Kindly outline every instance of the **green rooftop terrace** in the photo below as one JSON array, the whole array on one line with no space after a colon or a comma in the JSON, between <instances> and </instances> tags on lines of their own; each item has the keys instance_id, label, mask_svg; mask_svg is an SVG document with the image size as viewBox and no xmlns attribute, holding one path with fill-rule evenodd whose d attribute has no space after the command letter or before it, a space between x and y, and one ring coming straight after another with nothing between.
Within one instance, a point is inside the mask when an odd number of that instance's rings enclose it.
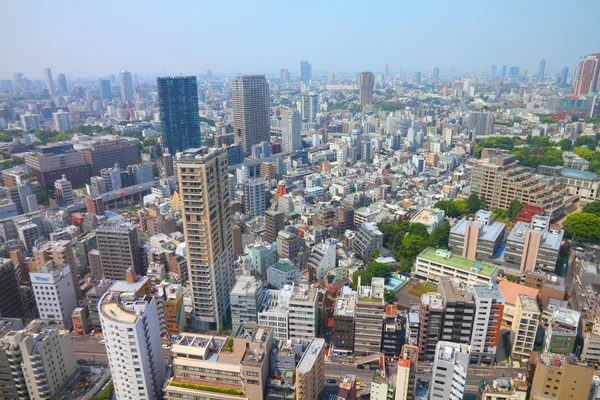
<instances>
[{"instance_id":1,"label":"green rooftop terrace","mask_svg":"<svg viewBox=\"0 0 600 400\"><path fill-rule=\"evenodd\" d=\"M497 268L495 266L478 261L472 261L462 257L452 254L450 258L446 258L436 254L436 249L432 248L428 248L419 255L420 258L436 263L445 265L468 272L471 272L472 267L478 269L478 274L483 276L490 277L496 272ZM450 252L442 250L446 254Z\"/></svg>"}]
</instances>

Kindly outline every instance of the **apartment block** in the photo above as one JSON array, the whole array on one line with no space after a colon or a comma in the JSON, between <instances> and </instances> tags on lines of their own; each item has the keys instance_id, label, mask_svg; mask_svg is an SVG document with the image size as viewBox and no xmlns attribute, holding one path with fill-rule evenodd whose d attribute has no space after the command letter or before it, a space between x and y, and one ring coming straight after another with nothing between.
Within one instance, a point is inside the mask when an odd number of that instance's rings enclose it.
<instances>
[{"instance_id":1,"label":"apartment block","mask_svg":"<svg viewBox=\"0 0 600 400\"><path fill-rule=\"evenodd\" d=\"M440 277L439 282L438 291L442 296L442 300L444 308L444 319L441 336L442 341L457 343L470 343L470 339L474 322L475 304L473 301L473 288L464 284L458 278L444 277Z\"/></svg>"},{"instance_id":2,"label":"apartment block","mask_svg":"<svg viewBox=\"0 0 600 400\"><path fill-rule=\"evenodd\" d=\"M304 353L296 368L296 400L309 400L318 399L324 389L325 377L324 364L325 340L321 338L314 338Z\"/></svg>"},{"instance_id":3,"label":"apartment block","mask_svg":"<svg viewBox=\"0 0 600 400\"><path fill-rule=\"evenodd\" d=\"M317 305L318 299L318 293L317 289L311 288L308 281L301 281L298 286L294 289L293 293L289 301L289 338L293 339L310 340L318 336L318 309Z\"/></svg>"},{"instance_id":4,"label":"apartment block","mask_svg":"<svg viewBox=\"0 0 600 400\"><path fill-rule=\"evenodd\" d=\"M358 228L353 242L353 250L362 256L364 260L369 260L375 251L376 250L381 250L383 246L383 233L377 228L376 224L367 222L361 224Z\"/></svg>"},{"instance_id":5,"label":"apartment block","mask_svg":"<svg viewBox=\"0 0 600 400\"><path fill-rule=\"evenodd\" d=\"M419 334L419 361L426 361L424 360L432 361L435 355L436 345L439 341L441 337L444 313L443 298L441 294L437 293L429 293L421 295L421 302L419 314L420 321Z\"/></svg>"},{"instance_id":6,"label":"apartment block","mask_svg":"<svg viewBox=\"0 0 600 400\"><path fill-rule=\"evenodd\" d=\"M553 272L556 266L564 234L564 230L553 230L549 228L550 222L549 217L538 216L534 216L531 223L518 221L507 237L504 257L505 261L519 267L521 272L532 271L537 268Z\"/></svg>"},{"instance_id":7,"label":"apartment block","mask_svg":"<svg viewBox=\"0 0 600 400\"><path fill-rule=\"evenodd\" d=\"M356 292L346 293L345 291L341 296L337 298L334 310L333 319L334 320L332 338L332 352L341 355L352 355L354 347L354 335L355 329L354 324L354 320L356 308Z\"/></svg>"},{"instance_id":8,"label":"apartment block","mask_svg":"<svg viewBox=\"0 0 600 400\"><path fill-rule=\"evenodd\" d=\"M405 340L407 344L414 345L418 345L419 335L420 323L419 312L409 311L407 315L406 330L406 336Z\"/></svg>"},{"instance_id":9,"label":"apartment block","mask_svg":"<svg viewBox=\"0 0 600 400\"><path fill-rule=\"evenodd\" d=\"M530 400L563 399L587 399L595 372L595 369L589 364L582 362L578 362L575 358L570 355L560 355L552 353L546 353L532 352L529 363L527 377L530 384Z\"/></svg>"},{"instance_id":10,"label":"apartment block","mask_svg":"<svg viewBox=\"0 0 600 400\"><path fill-rule=\"evenodd\" d=\"M11 259L0 258L0 279L2 283L2 291L0 291L0 315L4 318L13 318L26 319L25 307L20 292L20 282L18 281L16 272L17 268Z\"/></svg>"},{"instance_id":11,"label":"apartment block","mask_svg":"<svg viewBox=\"0 0 600 400\"><path fill-rule=\"evenodd\" d=\"M466 217L459 221L451 228L449 240L449 247L453 253L469 260L485 260L493 258L497 251L504 237L505 229L506 224L492 220L492 211L479 210L476 214L474 221Z\"/></svg>"},{"instance_id":12,"label":"apartment block","mask_svg":"<svg viewBox=\"0 0 600 400\"><path fill-rule=\"evenodd\" d=\"M73 287L78 298L81 293L79 281L78 267L72 245L70 240L58 240L56 241L46 241L33 247L33 253L34 261L36 268L50 261L57 265L66 265L70 267Z\"/></svg>"},{"instance_id":13,"label":"apartment block","mask_svg":"<svg viewBox=\"0 0 600 400\"><path fill-rule=\"evenodd\" d=\"M294 290L293 286L286 286L280 290L268 290L261 306L258 312L258 321L261 326L268 326L272 328L274 338L278 340L289 340L289 302L292 296Z\"/></svg>"},{"instance_id":14,"label":"apartment block","mask_svg":"<svg viewBox=\"0 0 600 400\"><path fill-rule=\"evenodd\" d=\"M305 241L300 237L293 233L286 230L282 230L278 232L277 241L277 252L279 257L291 260L292 262L296 262L298 258L298 254L302 253L305 248Z\"/></svg>"},{"instance_id":15,"label":"apartment block","mask_svg":"<svg viewBox=\"0 0 600 400\"><path fill-rule=\"evenodd\" d=\"M267 210L265 213L265 227L264 240L269 243L272 244L276 242L279 231L283 230L284 224L284 216L282 212L277 211Z\"/></svg>"},{"instance_id":16,"label":"apartment block","mask_svg":"<svg viewBox=\"0 0 600 400\"><path fill-rule=\"evenodd\" d=\"M553 312L546 330L544 348L545 352L560 354L569 354L574 352L580 320L580 312L565 308L559 308Z\"/></svg>"},{"instance_id":17,"label":"apartment block","mask_svg":"<svg viewBox=\"0 0 600 400\"><path fill-rule=\"evenodd\" d=\"M71 329L73 325L71 316L73 312L78 306L77 298L71 275L71 268L67 265L56 265L49 261L42 265L34 272L30 273L31 284L35 297L41 320L54 326L64 329Z\"/></svg>"},{"instance_id":18,"label":"apartment block","mask_svg":"<svg viewBox=\"0 0 600 400\"><path fill-rule=\"evenodd\" d=\"M473 328L470 340L471 350L471 364L494 364L496 351L499 344L503 312L504 310L504 298L497 285L490 282L486 285L473 285L473 301L475 305L475 311Z\"/></svg>"},{"instance_id":19,"label":"apartment block","mask_svg":"<svg viewBox=\"0 0 600 400\"><path fill-rule=\"evenodd\" d=\"M308 260L308 270L312 279L321 282L325 276L327 272L335 268L336 266L336 249L337 245L335 240L328 240L314 246Z\"/></svg>"},{"instance_id":20,"label":"apartment block","mask_svg":"<svg viewBox=\"0 0 600 400\"><path fill-rule=\"evenodd\" d=\"M357 299L355 311L354 353L357 356L364 356L379 352L381 348L383 321L385 309L384 290L385 287L383 278L373 278L370 286L366 285L361 285L361 278L359 277L357 289Z\"/></svg>"},{"instance_id":21,"label":"apartment block","mask_svg":"<svg viewBox=\"0 0 600 400\"><path fill-rule=\"evenodd\" d=\"M397 306L393 304L389 304L385 306L385 311L383 323L381 351L388 357L397 357L401 350L405 336L402 322L398 312Z\"/></svg>"},{"instance_id":22,"label":"apartment block","mask_svg":"<svg viewBox=\"0 0 600 400\"><path fill-rule=\"evenodd\" d=\"M498 267L482 262L470 260L453 254L449 251L440 249L427 248L416 258L414 275L432 281L437 282L441 276L446 276L459 278L464 284L486 284L497 276Z\"/></svg>"},{"instance_id":23,"label":"apartment block","mask_svg":"<svg viewBox=\"0 0 600 400\"><path fill-rule=\"evenodd\" d=\"M107 221L96 229L97 246L100 253L102 267L104 278L116 280L125 280L127 268L133 268L138 275L145 275L145 269L142 260L139 239L138 227L130 223L123 223Z\"/></svg>"},{"instance_id":24,"label":"apartment block","mask_svg":"<svg viewBox=\"0 0 600 400\"><path fill-rule=\"evenodd\" d=\"M464 395L470 355L470 346L465 344L460 344L449 342L441 341L437 343L430 387L430 400L440 399L441 400L462 400Z\"/></svg>"},{"instance_id":25,"label":"apartment block","mask_svg":"<svg viewBox=\"0 0 600 400\"><path fill-rule=\"evenodd\" d=\"M236 282L230 294L232 330L236 332L243 322L254 323L258 323L258 312L267 293L264 283L258 278L251 276L240 276L236 278Z\"/></svg>"},{"instance_id":26,"label":"apartment block","mask_svg":"<svg viewBox=\"0 0 600 400\"><path fill-rule=\"evenodd\" d=\"M518 295L516 304L511 336L512 338L512 354L513 358L528 358L533 349L540 316L540 310L535 297L531 297L524 295Z\"/></svg>"},{"instance_id":27,"label":"apartment block","mask_svg":"<svg viewBox=\"0 0 600 400\"><path fill-rule=\"evenodd\" d=\"M394 400L409 400L414 399L416 391L416 376L417 364L419 357L419 349L417 346L404 344L399 355L397 372L395 386L396 391Z\"/></svg>"}]
</instances>

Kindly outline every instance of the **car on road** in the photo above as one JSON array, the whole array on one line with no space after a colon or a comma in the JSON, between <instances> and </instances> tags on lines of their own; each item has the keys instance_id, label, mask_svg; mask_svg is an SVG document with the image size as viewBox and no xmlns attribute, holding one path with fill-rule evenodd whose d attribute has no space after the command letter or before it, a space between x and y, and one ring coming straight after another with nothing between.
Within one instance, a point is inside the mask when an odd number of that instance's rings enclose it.
<instances>
[{"instance_id":1,"label":"car on road","mask_svg":"<svg viewBox=\"0 0 600 400\"><path fill-rule=\"evenodd\" d=\"M336 383L336 379L332 378L328 378L326 382L331 384L335 384Z\"/></svg>"},{"instance_id":2,"label":"car on road","mask_svg":"<svg viewBox=\"0 0 600 400\"><path fill-rule=\"evenodd\" d=\"M417 368L417 373L425 373L424 369L420 368Z\"/></svg>"},{"instance_id":3,"label":"car on road","mask_svg":"<svg viewBox=\"0 0 600 400\"><path fill-rule=\"evenodd\" d=\"M361 364L358 364L357 367L359 369L365 369L365 366Z\"/></svg>"}]
</instances>

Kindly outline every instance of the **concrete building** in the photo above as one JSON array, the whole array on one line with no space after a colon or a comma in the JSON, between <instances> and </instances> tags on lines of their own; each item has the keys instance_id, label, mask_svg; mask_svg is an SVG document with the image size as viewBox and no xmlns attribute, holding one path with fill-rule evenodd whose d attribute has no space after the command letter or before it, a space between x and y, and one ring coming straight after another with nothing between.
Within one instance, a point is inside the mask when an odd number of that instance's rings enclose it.
<instances>
[{"instance_id":1,"label":"concrete building","mask_svg":"<svg viewBox=\"0 0 600 400\"><path fill-rule=\"evenodd\" d=\"M518 221L507 237L504 257L505 261L516 266L518 265L521 272L532 271L536 269L548 270L553 272L556 266L564 233L564 230L553 230L549 229L550 221L548 217L534 216L531 223Z\"/></svg>"},{"instance_id":2,"label":"concrete building","mask_svg":"<svg viewBox=\"0 0 600 400\"><path fill-rule=\"evenodd\" d=\"M319 282L325 277L326 273L336 267L336 240L328 240L315 246L314 246L308 261L308 270L311 277Z\"/></svg>"},{"instance_id":3,"label":"concrete building","mask_svg":"<svg viewBox=\"0 0 600 400\"><path fill-rule=\"evenodd\" d=\"M361 72L359 75L359 80L358 84L359 88L359 102L361 106L373 105L374 74L370 72Z\"/></svg>"},{"instance_id":4,"label":"concrete building","mask_svg":"<svg viewBox=\"0 0 600 400\"><path fill-rule=\"evenodd\" d=\"M536 298L518 294L511 334L512 344L512 357L516 359L529 357L533 349L540 316L540 312Z\"/></svg>"},{"instance_id":5,"label":"concrete building","mask_svg":"<svg viewBox=\"0 0 600 400\"><path fill-rule=\"evenodd\" d=\"M130 223L123 223L107 221L96 229L97 245L101 257L101 261L104 278L116 280L121 280L125 279L127 268L134 268L135 272L140 275L145 275L145 269L142 260L137 226Z\"/></svg>"},{"instance_id":6,"label":"concrete building","mask_svg":"<svg viewBox=\"0 0 600 400\"><path fill-rule=\"evenodd\" d=\"M232 330L237 331L241 324L245 322L252 323L258 323L258 312L267 294L266 288L263 282L258 278L251 276L240 276L236 278L236 282L230 294Z\"/></svg>"},{"instance_id":7,"label":"concrete building","mask_svg":"<svg viewBox=\"0 0 600 400\"><path fill-rule=\"evenodd\" d=\"M0 324L0 398L7 399L11 399L27 398L27 390L23 374L20 368L20 359L19 343L14 340L15 336L12 332L22 330L24 326L22 320L18 318L1 318ZM9 368L11 365L15 365L14 369Z\"/></svg>"},{"instance_id":8,"label":"concrete building","mask_svg":"<svg viewBox=\"0 0 600 400\"><path fill-rule=\"evenodd\" d=\"M373 278L370 286L366 285L361 285L361 278L359 277L357 289L357 300L355 310L354 352L355 356L365 356L380 352L381 346L383 323L385 304L384 296L385 286L383 278Z\"/></svg>"},{"instance_id":9,"label":"concrete building","mask_svg":"<svg viewBox=\"0 0 600 400\"><path fill-rule=\"evenodd\" d=\"M583 348L580 357L583 361L589 362L596 363L600 362L600 335L594 333L586 332L583 337Z\"/></svg>"},{"instance_id":10,"label":"concrete building","mask_svg":"<svg viewBox=\"0 0 600 400\"><path fill-rule=\"evenodd\" d=\"M417 385L416 376L417 364L419 357L419 350L418 346L405 344L402 348L398 358L398 366L395 385L396 390L394 400L409 400L413 399L416 393Z\"/></svg>"},{"instance_id":11,"label":"concrete building","mask_svg":"<svg viewBox=\"0 0 600 400\"><path fill-rule=\"evenodd\" d=\"M574 83L574 91L573 95L577 97L580 96L586 96L588 93L597 91L598 78L600 71L600 53L590 54L580 58L576 71Z\"/></svg>"},{"instance_id":12,"label":"concrete building","mask_svg":"<svg viewBox=\"0 0 600 400\"><path fill-rule=\"evenodd\" d=\"M465 387L468 371L470 352L470 346L465 344L460 344L441 341L437 343L432 372L431 382L429 390L429 399L434 400L438 399L442 400L462 400L465 391Z\"/></svg>"},{"instance_id":13,"label":"concrete building","mask_svg":"<svg viewBox=\"0 0 600 400\"><path fill-rule=\"evenodd\" d=\"M343 293L342 296L337 298L334 310L333 317L334 325L333 323L332 344L332 352L338 355L352 355L354 347L354 335L355 329L354 322L356 307L356 295L355 291L350 293Z\"/></svg>"},{"instance_id":14,"label":"concrete building","mask_svg":"<svg viewBox=\"0 0 600 400\"><path fill-rule=\"evenodd\" d=\"M244 199L244 212L253 218L259 216L263 216L266 208L265 195L265 183L260 180L251 180L243 183Z\"/></svg>"},{"instance_id":15,"label":"concrete building","mask_svg":"<svg viewBox=\"0 0 600 400\"><path fill-rule=\"evenodd\" d=\"M224 150L204 148L191 151L180 160L178 166L179 187L183 205L184 234L187 245L186 254L191 287L192 287L196 324L205 327L219 327L223 323L229 304L229 294L234 284L234 256L231 223L231 211L227 165L227 155ZM207 204L199 209L198 204Z\"/></svg>"},{"instance_id":16,"label":"concrete building","mask_svg":"<svg viewBox=\"0 0 600 400\"><path fill-rule=\"evenodd\" d=\"M473 133L471 140L475 141L477 137L493 135L492 134L494 131L494 125L495 121L494 114L486 112L485 111L481 112L474 111L469 114L469 127Z\"/></svg>"},{"instance_id":17,"label":"concrete building","mask_svg":"<svg viewBox=\"0 0 600 400\"><path fill-rule=\"evenodd\" d=\"M470 340L471 350L471 364L480 364L484 363L490 365L494 363L495 359L496 351L500 341L502 318L504 307L504 298L497 285L490 282L486 285L473 285L473 301L475 305L474 323Z\"/></svg>"},{"instance_id":18,"label":"concrete building","mask_svg":"<svg viewBox=\"0 0 600 400\"><path fill-rule=\"evenodd\" d=\"M265 242L262 243L256 242L246 246L242 252L250 258L252 271L254 271L265 280L267 276L267 271L269 267L277 263L277 248L273 244Z\"/></svg>"},{"instance_id":19,"label":"concrete building","mask_svg":"<svg viewBox=\"0 0 600 400\"><path fill-rule=\"evenodd\" d=\"M305 94L301 96L300 107L301 119L310 122L314 121L319 110L318 95L314 94Z\"/></svg>"},{"instance_id":20,"label":"concrete building","mask_svg":"<svg viewBox=\"0 0 600 400\"><path fill-rule=\"evenodd\" d=\"M234 134L241 138L242 147L245 154L249 154L253 145L257 144L263 141L269 141L270 137L270 105L269 86L264 75L253 75L249 76L240 76L232 80L232 88L233 124Z\"/></svg>"},{"instance_id":21,"label":"concrete building","mask_svg":"<svg viewBox=\"0 0 600 400\"><path fill-rule=\"evenodd\" d=\"M64 174L61 179L54 182L55 195L61 199L61 205L68 206L74 203L73 192L71 183L67 180Z\"/></svg>"},{"instance_id":22,"label":"concrete building","mask_svg":"<svg viewBox=\"0 0 600 400\"><path fill-rule=\"evenodd\" d=\"M73 144L61 143L59 144L51 144L43 146L38 146L35 151L26 154L24 158L26 165L30 168L40 184L44 187L49 188L53 186L55 181L60 180L63 176L74 185L79 185L87 182L89 175L88 167L86 164L83 151L75 150Z\"/></svg>"},{"instance_id":23,"label":"concrete building","mask_svg":"<svg viewBox=\"0 0 600 400\"><path fill-rule=\"evenodd\" d=\"M282 258L276 263L271 266L267 269L267 281L270 286L280 289L287 285L297 285L302 277L302 273L299 267L291 262L290 260Z\"/></svg>"},{"instance_id":24,"label":"concrete building","mask_svg":"<svg viewBox=\"0 0 600 400\"><path fill-rule=\"evenodd\" d=\"M433 208L423 208L410 220L411 224L418 223L423 224L427 228L428 232L432 232L435 228L443 223L445 218L445 211L439 209Z\"/></svg>"},{"instance_id":25,"label":"concrete building","mask_svg":"<svg viewBox=\"0 0 600 400\"><path fill-rule=\"evenodd\" d=\"M377 375L373 377L371 383L370 400L390 400L394 398L394 387L393 382L389 379Z\"/></svg>"},{"instance_id":26,"label":"concrete building","mask_svg":"<svg viewBox=\"0 0 600 400\"><path fill-rule=\"evenodd\" d=\"M321 338L313 338L296 367L296 400L309 400L318 399L324 389L325 377L324 365L325 351L325 340Z\"/></svg>"},{"instance_id":27,"label":"concrete building","mask_svg":"<svg viewBox=\"0 0 600 400\"><path fill-rule=\"evenodd\" d=\"M134 97L133 84L131 72L127 71L123 71L119 73L120 85L121 95L121 99L123 103L130 102L134 102Z\"/></svg>"},{"instance_id":28,"label":"concrete building","mask_svg":"<svg viewBox=\"0 0 600 400\"><path fill-rule=\"evenodd\" d=\"M37 114L32 114L31 112L27 111L25 114L20 116L21 124L23 130L27 132L36 130L40 130L41 124L41 116Z\"/></svg>"},{"instance_id":29,"label":"concrete building","mask_svg":"<svg viewBox=\"0 0 600 400\"><path fill-rule=\"evenodd\" d=\"M477 211L474 221L465 217L459 221L451 228L449 242L449 247L453 253L470 260L485 260L493 258L504 238L506 224L492 220L492 211L482 210Z\"/></svg>"},{"instance_id":30,"label":"concrete building","mask_svg":"<svg viewBox=\"0 0 600 400\"><path fill-rule=\"evenodd\" d=\"M532 352L528 368L528 378L531 383L529 400L564 399L587 399L595 372L592 366L582 362L579 362L570 355L565 356L551 353L546 353Z\"/></svg>"},{"instance_id":31,"label":"concrete building","mask_svg":"<svg viewBox=\"0 0 600 400\"><path fill-rule=\"evenodd\" d=\"M85 293L85 294L79 302L80 306L87 306L89 311L90 325L92 329L101 329L101 325L99 316L98 311L98 304L100 300L103 296L110 288L114 282L114 281L106 279L100 279L98 283Z\"/></svg>"},{"instance_id":32,"label":"concrete building","mask_svg":"<svg viewBox=\"0 0 600 400\"><path fill-rule=\"evenodd\" d=\"M78 270L78 264L76 260L71 241L67 240L58 240L54 241L48 241L35 245L33 249L33 253L34 263L30 263L30 269L34 271L45 264L49 261L56 265L70 267L70 274L72 281L72 285L75 291L77 298L81 295Z\"/></svg>"},{"instance_id":33,"label":"concrete building","mask_svg":"<svg viewBox=\"0 0 600 400\"><path fill-rule=\"evenodd\" d=\"M388 357L397 357L400 353L403 344L405 340L405 333L403 320L399 314L396 304L389 304L385 306L385 310L383 323L381 351L383 353Z\"/></svg>"},{"instance_id":34,"label":"concrete building","mask_svg":"<svg viewBox=\"0 0 600 400\"><path fill-rule=\"evenodd\" d=\"M55 93L54 85L53 81L51 68L44 68L44 70L46 85L48 92L49 96L53 96Z\"/></svg>"},{"instance_id":35,"label":"concrete building","mask_svg":"<svg viewBox=\"0 0 600 400\"><path fill-rule=\"evenodd\" d=\"M574 352L577 338L580 319L580 312L564 308L558 308L553 313L545 333L544 352L560 354L570 354Z\"/></svg>"},{"instance_id":36,"label":"concrete building","mask_svg":"<svg viewBox=\"0 0 600 400\"><path fill-rule=\"evenodd\" d=\"M310 340L316 337L319 330L318 319L319 310L317 306L318 296L318 290L310 287L306 280L300 282L298 286L294 288L294 290L288 304L289 308L289 316L288 331L289 339L296 340Z\"/></svg>"},{"instance_id":37,"label":"concrete building","mask_svg":"<svg viewBox=\"0 0 600 400\"><path fill-rule=\"evenodd\" d=\"M521 379L511 379L499 378L493 380L493 381L480 386L479 391L479 400L526 400L528 387L527 382Z\"/></svg>"},{"instance_id":38,"label":"concrete building","mask_svg":"<svg viewBox=\"0 0 600 400\"><path fill-rule=\"evenodd\" d=\"M278 233L283 229L284 225L284 217L282 212L277 211L267 210L265 213L265 227L264 240L271 244L276 242Z\"/></svg>"},{"instance_id":39,"label":"concrete building","mask_svg":"<svg viewBox=\"0 0 600 400\"><path fill-rule=\"evenodd\" d=\"M301 238L295 234L286 230L282 230L278 232L277 241L277 251L278 257L288 259L293 262L297 261L299 254L304 252L305 246L305 241Z\"/></svg>"},{"instance_id":40,"label":"concrete building","mask_svg":"<svg viewBox=\"0 0 600 400\"><path fill-rule=\"evenodd\" d=\"M449 251L440 249L427 248L417 258L415 264L415 275L431 281L437 282L441 276L458 277L463 283L470 284L484 284L496 278L498 267L481 262L473 261L453 254Z\"/></svg>"},{"instance_id":41,"label":"concrete building","mask_svg":"<svg viewBox=\"0 0 600 400\"><path fill-rule=\"evenodd\" d=\"M444 312L443 299L440 293L429 293L421 295L421 303L419 311L420 324L419 331L419 361L432 361L435 355L436 345L440 341L442 329Z\"/></svg>"},{"instance_id":42,"label":"concrete building","mask_svg":"<svg viewBox=\"0 0 600 400\"><path fill-rule=\"evenodd\" d=\"M183 287L179 284L169 284L164 287L165 300L164 298L164 309L167 334L172 338L185 330L185 313L184 308Z\"/></svg>"},{"instance_id":43,"label":"concrete building","mask_svg":"<svg viewBox=\"0 0 600 400\"><path fill-rule=\"evenodd\" d=\"M409 311L407 315L406 324L405 331L406 329L406 334L405 343L412 345L418 345L419 336L420 322L419 313L414 311Z\"/></svg>"},{"instance_id":44,"label":"concrete building","mask_svg":"<svg viewBox=\"0 0 600 400\"><path fill-rule=\"evenodd\" d=\"M139 164L135 164L128 167L128 170L133 177L133 184L141 184L151 182L155 181L154 180L152 164L150 163L143 163Z\"/></svg>"},{"instance_id":45,"label":"concrete building","mask_svg":"<svg viewBox=\"0 0 600 400\"><path fill-rule=\"evenodd\" d=\"M352 245L354 251L361 255L363 259L367 261L370 260L375 250L381 250L383 246L383 234L377 227L375 223L362 223L359 227Z\"/></svg>"},{"instance_id":46,"label":"concrete building","mask_svg":"<svg viewBox=\"0 0 600 400\"><path fill-rule=\"evenodd\" d=\"M459 278L443 276L439 278L438 292L442 295L442 300L445 311L441 337L442 341L457 343L465 343L469 345L474 322L475 304L473 301L473 290L472 286L463 284Z\"/></svg>"},{"instance_id":47,"label":"concrete building","mask_svg":"<svg viewBox=\"0 0 600 400\"><path fill-rule=\"evenodd\" d=\"M294 290L293 286L286 286L280 290L268 290L258 313L258 318L260 326L269 326L272 328L274 338L280 340L289 340L289 302L292 296Z\"/></svg>"},{"instance_id":48,"label":"concrete building","mask_svg":"<svg viewBox=\"0 0 600 400\"><path fill-rule=\"evenodd\" d=\"M78 306L77 298L71 275L71 268L67 265L56 265L50 261L38 267L36 271L30 273L31 284L35 297L40 317L42 321L50 326L68 330L72 328L72 321L71 316L73 312Z\"/></svg>"},{"instance_id":49,"label":"concrete building","mask_svg":"<svg viewBox=\"0 0 600 400\"><path fill-rule=\"evenodd\" d=\"M564 162L563 167L567 169L570 169L582 171L587 171L587 170L591 162L584 158L574 153L569 151L565 151L562 155L563 161Z\"/></svg>"},{"instance_id":50,"label":"concrete building","mask_svg":"<svg viewBox=\"0 0 600 400\"><path fill-rule=\"evenodd\" d=\"M281 114L282 147L282 151L285 153L290 153L301 149L301 136L302 122L300 113L296 110L290 109L284 109Z\"/></svg>"},{"instance_id":51,"label":"concrete building","mask_svg":"<svg viewBox=\"0 0 600 400\"><path fill-rule=\"evenodd\" d=\"M57 112L52 114L53 120L53 124L54 130L59 131L69 131L73 129L71 120L70 113L59 109Z\"/></svg>"},{"instance_id":52,"label":"concrete building","mask_svg":"<svg viewBox=\"0 0 600 400\"><path fill-rule=\"evenodd\" d=\"M133 138L119 137L118 139L102 140L93 143L87 148L83 150L85 162L89 167L90 176L99 176L102 169L111 168L116 164L125 169L130 165L136 164L139 162L137 145L139 141Z\"/></svg>"},{"instance_id":53,"label":"concrete building","mask_svg":"<svg viewBox=\"0 0 600 400\"><path fill-rule=\"evenodd\" d=\"M155 296L139 293L133 272L130 272L127 281L117 281L101 299L98 305L98 312L104 337L109 364L113 381L115 394L118 400L129 399L162 399L162 390L166 375L164 359L162 349L157 306Z\"/></svg>"}]
</instances>

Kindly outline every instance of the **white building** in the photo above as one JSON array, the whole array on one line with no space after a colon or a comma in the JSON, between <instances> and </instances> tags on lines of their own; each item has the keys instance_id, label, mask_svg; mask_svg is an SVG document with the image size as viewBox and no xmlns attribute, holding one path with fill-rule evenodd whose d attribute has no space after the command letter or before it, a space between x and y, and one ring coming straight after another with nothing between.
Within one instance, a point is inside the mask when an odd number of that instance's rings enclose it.
<instances>
[{"instance_id":1,"label":"white building","mask_svg":"<svg viewBox=\"0 0 600 400\"><path fill-rule=\"evenodd\" d=\"M232 331L236 332L242 323L246 322L251 323L258 323L258 312L263 302L264 298L267 294L265 285L261 279L253 276L242 276L237 277L235 285L231 291L230 295Z\"/></svg>"},{"instance_id":2,"label":"white building","mask_svg":"<svg viewBox=\"0 0 600 400\"><path fill-rule=\"evenodd\" d=\"M151 163L140 163L142 164L137 164L129 166L133 176L134 184L139 184L151 182L154 180L153 172Z\"/></svg>"},{"instance_id":3,"label":"white building","mask_svg":"<svg viewBox=\"0 0 600 400\"><path fill-rule=\"evenodd\" d=\"M258 314L259 325L269 326L272 327L274 339L285 340L289 339L288 325L289 321L289 301L292 295L294 289L293 284L289 286L286 286L280 290L268 290L268 292L264 299Z\"/></svg>"},{"instance_id":4,"label":"white building","mask_svg":"<svg viewBox=\"0 0 600 400\"><path fill-rule=\"evenodd\" d=\"M301 115L302 120L310 121L314 121L319 108L318 100L318 96L314 94L310 94L306 95L303 95L300 101L300 105Z\"/></svg>"},{"instance_id":5,"label":"white building","mask_svg":"<svg viewBox=\"0 0 600 400\"><path fill-rule=\"evenodd\" d=\"M497 346L490 346L491 343L498 343L500 338L500 329L504 305L504 297L496 284L490 282L485 285L473 285L473 300L475 303L475 312L470 344L471 344L471 363L476 364L486 363L491 364L494 362Z\"/></svg>"},{"instance_id":6,"label":"white building","mask_svg":"<svg viewBox=\"0 0 600 400\"><path fill-rule=\"evenodd\" d=\"M265 185L263 181L257 180L253 180L244 182L243 186L244 192L244 209L245 213L252 217L263 216L265 212L266 207L265 198Z\"/></svg>"},{"instance_id":7,"label":"white building","mask_svg":"<svg viewBox=\"0 0 600 400\"><path fill-rule=\"evenodd\" d=\"M144 399L153 400L162 398L162 388L166 375L163 351L161 345L161 339L156 302L153 296L136 294L136 292L113 292L109 291L101 299L98 305L98 311L104 337L108 359L117 400L129 400ZM122 281L114 284L124 285Z\"/></svg>"},{"instance_id":8,"label":"white building","mask_svg":"<svg viewBox=\"0 0 600 400\"><path fill-rule=\"evenodd\" d=\"M469 363L470 349L470 345L439 341L436 346L436 350L430 388L429 397L430 400L462 400L464 393Z\"/></svg>"},{"instance_id":9,"label":"white building","mask_svg":"<svg viewBox=\"0 0 600 400\"><path fill-rule=\"evenodd\" d=\"M325 242L317 244L313 249L307 264L310 274L320 282L330 270L334 269L336 265L336 240L329 240Z\"/></svg>"},{"instance_id":10,"label":"white building","mask_svg":"<svg viewBox=\"0 0 600 400\"><path fill-rule=\"evenodd\" d=\"M25 115L21 115L20 117L23 130L27 131L36 130L40 130L41 123L41 119L40 115L36 114L33 114L29 112L26 112Z\"/></svg>"},{"instance_id":11,"label":"white building","mask_svg":"<svg viewBox=\"0 0 600 400\"><path fill-rule=\"evenodd\" d=\"M302 275L300 268L289 260L284 258L283 258L271 266L267 270L267 280L268 284L276 288L280 289L287 285L298 285Z\"/></svg>"},{"instance_id":12,"label":"white building","mask_svg":"<svg viewBox=\"0 0 600 400\"><path fill-rule=\"evenodd\" d=\"M32 283L32 287L40 315L40 319L52 326L60 327L62 329L72 329L72 320L71 316L74 309L78 307L76 294L71 275L71 269L69 265L62 266L56 265L51 262L49 262L39 267L38 271L30 273L30 278Z\"/></svg>"},{"instance_id":13,"label":"white building","mask_svg":"<svg viewBox=\"0 0 600 400\"><path fill-rule=\"evenodd\" d=\"M285 109L281 114L282 145L282 152L287 153L300 150L301 146L301 129L302 123L300 114L297 110Z\"/></svg>"},{"instance_id":14,"label":"white building","mask_svg":"<svg viewBox=\"0 0 600 400\"><path fill-rule=\"evenodd\" d=\"M310 287L307 281L302 281L294 291L289 301L289 339L295 339L310 340L316 337L318 330L317 320L318 314L317 299L318 301L318 294L317 290Z\"/></svg>"},{"instance_id":15,"label":"white building","mask_svg":"<svg viewBox=\"0 0 600 400\"><path fill-rule=\"evenodd\" d=\"M62 110L58 110L57 112L52 114L54 123L54 130L59 131L68 131L73 129L70 116L70 113Z\"/></svg>"},{"instance_id":16,"label":"white building","mask_svg":"<svg viewBox=\"0 0 600 400\"><path fill-rule=\"evenodd\" d=\"M73 196L73 192L71 183L67 180L65 175L62 175L62 177L60 180L56 180L54 184L55 194L62 199L62 205L67 206L73 204L74 201Z\"/></svg>"}]
</instances>

